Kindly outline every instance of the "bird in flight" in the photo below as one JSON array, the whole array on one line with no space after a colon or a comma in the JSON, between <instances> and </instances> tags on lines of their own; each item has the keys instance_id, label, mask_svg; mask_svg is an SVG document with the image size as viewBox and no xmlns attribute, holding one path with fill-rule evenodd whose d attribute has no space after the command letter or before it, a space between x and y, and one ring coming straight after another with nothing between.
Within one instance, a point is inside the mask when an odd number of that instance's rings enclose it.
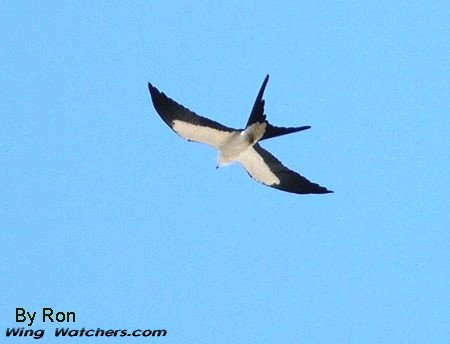
<instances>
[{"instance_id":1,"label":"bird in flight","mask_svg":"<svg viewBox=\"0 0 450 344\"><path fill-rule=\"evenodd\" d=\"M264 105L263 94L269 79L269 74L264 80L257 96L246 125L244 129L236 129L225 126L217 122L197 114L186 108L164 94L150 83L147 83L153 104L158 114L167 125L180 136L190 141L208 144L219 151L217 168L235 162L240 163L251 177L264 185L291 193L302 194L322 194L334 192L324 187L310 181L296 172L289 169L270 153L261 147L259 141L312 128L310 126L292 127L278 127L269 123L264 112Z\"/></svg>"}]
</instances>

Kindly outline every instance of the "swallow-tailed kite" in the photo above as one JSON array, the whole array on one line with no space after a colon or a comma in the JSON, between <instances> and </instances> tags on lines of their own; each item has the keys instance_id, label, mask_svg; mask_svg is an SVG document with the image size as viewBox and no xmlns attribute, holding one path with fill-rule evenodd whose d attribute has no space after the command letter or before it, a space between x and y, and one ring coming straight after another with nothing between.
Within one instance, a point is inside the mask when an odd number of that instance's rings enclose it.
<instances>
[{"instance_id":1,"label":"swallow-tailed kite","mask_svg":"<svg viewBox=\"0 0 450 344\"><path fill-rule=\"evenodd\" d=\"M281 162L271 154L260 146L258 142L265 139L310 129L310 126L292 127L287 128L274 126L269 123L264 112L264 105L263 94L269 78L267 74L257 96L247 123L245 129L236 129L228 127L209 119L196 114L173 100L160 91L149 82L148 85L152 101L157 112L165 123L180 136L190 141L205 143L218 150L219 154L217 167L229 164L236 161L242 164L252 178L270 187L297 194L317 194L332 193L328 189L310 181L299 174L283 166Z\"/></svg>"}]
</instances>

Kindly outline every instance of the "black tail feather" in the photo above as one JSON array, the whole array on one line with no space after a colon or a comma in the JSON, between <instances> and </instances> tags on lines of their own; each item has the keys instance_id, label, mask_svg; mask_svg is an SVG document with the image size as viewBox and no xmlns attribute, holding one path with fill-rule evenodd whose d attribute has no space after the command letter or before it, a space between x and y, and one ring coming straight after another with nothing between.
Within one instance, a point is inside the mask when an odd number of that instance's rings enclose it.
<instances>
[{"instance_id":1,"label":"black tail feather","mask_svg":"<svg viewBox=\"0 0 450 344\"><path fill-rule=\"evenodd\" d=\"M263 98L264 92L267 85L269 78L267 74L261 86L257 96L254 103L252 110L247 123L246 128L257 122L262 123L267 123L266 131L261 140L288 134L312 128L310 126L294 127L287 127L289 128L273 126L268 122L264 113L264 108L265 102Z\"/></svg>"},{"instance_id":2,"label":"black tail feather","mask_svg":"<svg viewBox=\"0 0 450 344\"><path fill-rule=\"evenodd\" d=\"M311 126L293 127L287 127L289 128L283 127L277 127L267 123L268 125L265 132L263 136L260 140L262 140L275 137L289 134L309 129L311 128Z\"/></svg>"},{"instance_id":3,"label":"black tail feather","mask_svg":"<svg viewBox=\"0 0 450 344\"><path fill-rule=\"evenodd\" d=\"M263 96L265 88L268 82L269 76L270 75L266 75L266 76L259 91L255 101L250 115L247 123L246 126L247 127L256 122L258 122L262 123L266 120L266 116L264 114L264 103Z\"/></svg>"}]
</instances>

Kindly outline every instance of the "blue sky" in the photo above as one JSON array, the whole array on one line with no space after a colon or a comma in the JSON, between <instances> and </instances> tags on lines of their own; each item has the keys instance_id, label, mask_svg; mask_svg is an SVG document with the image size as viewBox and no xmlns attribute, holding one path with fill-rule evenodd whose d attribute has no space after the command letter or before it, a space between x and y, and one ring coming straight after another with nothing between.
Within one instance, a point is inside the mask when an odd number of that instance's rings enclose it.
<instances>
[{"instance_id":1,"label":"blue sky","mask_svg":"<svg viewBox=\"0 0 450 344\"><path fill-rule=\"evenodd\" d=\"M156 341L168 343L445 343L450 340L450 196L450 5L437 1L251 2L233 1L216 3L179 1L125 2L32 2L4 1L0 15L1 112L0 123L0 229L0 305L1 339L7 327L15 327L15 307L39 312L43 307L76 312L77 320L70 328L138 329L168 329L167 337L156 339L132 338L131 342ZM185 142L166 127L152 107L147 88L148 81L194 111L236 128L244 125L265 74L271 76L266 92L266 112L272 123L283 126L312 125L312 130L264 142L263 146L294 170L336 192L332 194L300 196L268 188L251 180L239 164L215 170L217 152L206 146ZM36 321L33 329L46 328L45 342L55 342L52 332L59 325ZM83 342L126 343L126 338L83 338Z\"/></svg>"}]
</instances>

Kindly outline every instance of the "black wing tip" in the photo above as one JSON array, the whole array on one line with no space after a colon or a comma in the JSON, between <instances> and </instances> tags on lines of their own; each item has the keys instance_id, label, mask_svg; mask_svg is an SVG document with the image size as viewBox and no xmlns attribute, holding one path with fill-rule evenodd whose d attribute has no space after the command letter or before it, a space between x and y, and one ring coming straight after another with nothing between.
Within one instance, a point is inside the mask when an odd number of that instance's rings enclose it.
<instances>
[{"instance_id":1,"label":"black wing tip","mask_svg":"<svg viewBox=\"0 0 450 344\"><path fill-rule=\"evenodd\" d=\"M323 189L307 190L293 190L283 189L281 190L298 194L312 194L323 195L333 193L335 192L327 189L321 190Z\"/></svg>"},{"instance_id":2,"label":"black wing tip","mask_svg":"<svg viewBox=\"0 0 450 344\"><path fill-rule=\"evenodd\" d=\"M156 110L158 110L158 106L161 100L161 97L162 93L154 86L149 82L148 83L148 87L151 99Z\"/></svg>"},{"instance_id":3,"label":"black wing tip","mask_svg":"<svg viewBox=\"0 0 450 344\"><path fill-rule=\"evenodd\" d=\"M306 194L307 193L314 194L325 194L334 193L334 191L327 189L327 188L316 183L310 182L309 180L305 180L309 183L309 185L305 187Z\"/></svg>"},{"instance_id":4,"label":"black wing tip","mask_svg":"<svg viewBox=\"0 0 450 344\"><path fill-rule=\"evenodd\" d=\"M303 186L302 186L300 190L294 188L290 190L288 188L284 189L284 191L293 192L293 193L302 194L328 194L333 193L335 192L319 185L315 186L316 185L312 185L307 187Z\"/></svg>"},{"instance_id":5,"label":"black wing tip","mask_svg":"<svg viewBox=\"0 0 450 344\"><path fill-rule=\"evenodd\" d=\"M169 98L162 92L160 91L148 81L148 87L150 95L151 100L155 109L157 113L160 117L169 127L173 129L172 126L172 121L174 117L172 111L174 104L181 107L181 106Z\"/></svg>"},{"instance_id":6,"label":"black wing tip","mask_svg":"<svg viewBox=\"0 0 450 344\"><path fill-rule=\"evenodd\" d=\"M148 87L150 94L151 97L154 102L156 96L160 93L158 89L149 82L148 83Z\"/></svg>"},{"instance_id":7,"label":"black wing tip","mask_svg":"<svg viewBox=\"0 0 450 344\"><path fill-rule=\"evenodd\" d=\"M152 97L156 95L161 93L158 89L149 82L148 83L148 88L150 93Z\"/></svg>"},{"instance_id":8,"label":"black wing tip","mask_svg":"<svg viewBox=\"0 0 450 344\"><path fill-rule=\"evenodd\" d=\"M334 191L326 189L325 187L317 186L318 187L312 186L314 187L309 186L299 185L266 185L285 192L296 194L304 195L309 194L313 194L322 195L327 194L334 193Z\"/></svg>"},{"instance_id":9,"label":"black wing tip","mask_svg":"<svg viewBox=\"0 0 450 344\"><path fill-rule=\"evenodd\" d=\"M161 106L167 106L168 102L172 102L178 105L178 106L182 106L181 105L177 103L172 99L168 97L165 93L159 90L149 82L148 83L148 88L150 93L151 99L154 105L154 106L158 113Z\"/></svg>"},{"instance_id":10,"label":"black wing tip","mask_svg":"<svg viewBox=\"0 0 450 344\"><path fill-rule=\"evenodd\" d=\"M326 194L333 193L335 192L331 190L329 190L325 188L326 189L318 193L322 194Z\"/></svg>"}]
</instances>

